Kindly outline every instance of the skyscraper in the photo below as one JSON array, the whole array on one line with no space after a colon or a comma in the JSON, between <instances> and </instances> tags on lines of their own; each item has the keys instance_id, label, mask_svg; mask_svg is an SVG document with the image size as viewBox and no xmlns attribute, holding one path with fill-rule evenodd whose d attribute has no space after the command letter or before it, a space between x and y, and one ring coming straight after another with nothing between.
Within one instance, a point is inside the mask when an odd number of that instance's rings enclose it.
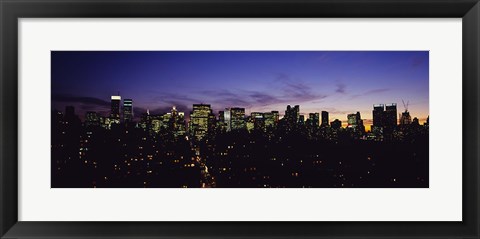
<instances>
[{"instance_id":1,"label":"skyscraper","mask_svg":"<svg viewBox=\"0 0 480 239\"><path fill-rule=\"evenodd\" d=\"M224 111L219 111L218 121L222 123L225 123L225 118Z\"/></svg>"},{"instance_id":2,"label":"skyscraper","mask_svg":"<svg viewBox=\"0 0 480 239\"><path fill-rule=\"evenodd\" d=\"M111 112L110 117L114 124L115 123L120 123L120 110L121 96L111 96Z\"/></svg>"},{"instance_id":3,"label":"skyscraper","mask_svg":"<svg viewBox=\"0 0 480 239\"><path fill-rule=\"evenodd\" d=\"M123 112L124 122L131 122L133 119L133 103L132 99L124 99L123 104Z\"/></svg>"},{"instance_id":4,"label":"skyscraper","mask_svg":"<svg viewBox=\"0 0 480 239\"><path fill-rule=\"evenodd\" d=\"M322 127L326 127L329 126L329 113L326 111L322 111L321 114L321 121L322 121L321 125Z\"/></svg>"},{"instance_id":5,"label":"skyscraper","mask_svg":"<svg viewBox=\"0 0 480 239\"><path fill-rule=\"evenodd\" d=\"M216 129L222 131L226 131L225 115L224 111L219 111L218 115L217 126L216 124Z\"/></svg>"},{"instance_id":6,"label":"skyscraper","mask_svg":"<svg viewBox=\"0 0 480 239\"><path fill-rule=\"evenodd\" d=\"M373 111L372 113L373 117L373 126L376 127L384 127L384 104L375 104L377 105L373 105Z\"/></svg>"},{"instance_id":7,"label":"skyscraper","mask_svg":"<svg viewBox=\"0 0 480 239\"><path fill-rule=\"evenodd\" d=\"M397 107L396 103L392 103L390 104L386 104L385 107L385 116L384 118L386 127L393 127L397 126Z\"/></svg>"},{"instance_id":8,"label":"skyscraper","mask_svg":"<svg viewBox=\"0 0 480 239\"><path fill-rule=\"evenodd\" d=\"M185 122L184 112L181 112L177 111L176 107L174 105L171 110L170 114L168 114L164 115L164 119L168 119L168 123L167 124L169 128L173 131L175 137L181 136L185 135L186 131Z\"/></svg>"},{"instance_id":9,"label":"skyscraper","mask_svg":"<svg viewBox=\"0 0 480 239\"><path fill-rule=\"evenodd\" d=\"M200 140L204 138L208 131L209 127L209 117L212 113L211 106L208 104L193 104L193 109L191 113L190 114L190 134L198 140Z\"/></svg>"},{"instance_id":10,"label":"skyscraper","mask_svg":"<svg viewBox=\"0 0 480 239\"><path fill-rule=\"evenodd\" d=\"M319 113L309 113L309 117L307 121L308 122L308 126L315 128L317 128L319 125L319 121L320 121L319 117L320 117Z\"/></svg>"},{"instance_id":11,"label":"skyscraper","mask_svg":"<svg viewBox=\"0 0 480 239\"><path fill-rule=\"evenodd\" d=\"M254 127L256 130L260 130L265 131L265 120L264 113L258 112L252 112L251 115L251 119L252 119L254 123Z\"/></svg>"},{"instance_id":12,"label":"skyscraper","mask_svg":"<svg viewBox=\"0 0 480 239\"><path fill-rule=\"evenodd\" d=\"M397 124L397 107L396 103L393 103L389 104L382 104L374 105L373 114L373 126L376 127L386 127L391 128L396 126Z\"/></svg>"},{"instance_id":13,"label":"skyscraper","mask_svg":"<svg viewBox=\"0 0 480 239\"><path fill-rule=\"evenodd\" d=\"M267 112L263 113L265 128L265 130L277 128L276 127L279 119L279 115L278 111L270 111L272 112Z\"/></svg>"},{"instance_id":14,"label":"skyscraper","mask_svg":"<svg viewBox=\"0 0 480 239\"><path fill-rule=\"evenodd\" d=\"M356 129L358 125L357 114L348 114L347 117L347 123L348 123L347 127L350 128Z\"/></svg>"},{"instance_id":15,"label":"skyscraper","mask_svg":"<svg viewBox=\"0 0 480 239\"><path fill-rule=\"evenodd\" d=\"M231 131L231 112L230 108L226 108L224 112L224 117L223 117L226 129L226 131Z\"/></svg>"},{"instance_id":16,"label":"skyscraper","mask_svg":"<svg viewBox=\"0 0 480 239\"><path fill-rule=\"evenodd\" d=\"M362 121L360 112L358 112L354 114L348 114L347 119L348 117L348 124L347 128L352 129L353 131L358 133L363 134L365 130L365 128L363 124L363 119Z\"/></svg>"},{"instance_id":17,"label":"skyscraper","mask_svg":"<svg viewBox=\"0 0 480 239\"><path fill-rule=\"evenodd\" d=\"M373 133L377 137L382 140L390 140L393 136L394 129L397 125L397 110L396 103L389 104L385 104L373 105L374 109L373 110L373 124L371 129Z\"/></svg>"},{"instance_id":18,"label":"skyscraper","mask_svg":"<svg viewBox=\"0 0 480 239\"><path fill-rule=\"evenodd\" d=\"M287 105L287 108L285 112L285 116L284 117L287 128L287 131L293 130L298 125L299 121L299 105L294 105L296 106L292 107L289 105Z\"/></svg>"},{"instance_id":19,"label":"skyscraper","mask_svg":"<svg viewBox=\"0 0 480 239\"><path fill-rule=\"evenodd\" d=\"M231 113L231 129L234 130L246 129L245 114L245 108L232 108L230 109Z\"/></svg>"}]
</instances>

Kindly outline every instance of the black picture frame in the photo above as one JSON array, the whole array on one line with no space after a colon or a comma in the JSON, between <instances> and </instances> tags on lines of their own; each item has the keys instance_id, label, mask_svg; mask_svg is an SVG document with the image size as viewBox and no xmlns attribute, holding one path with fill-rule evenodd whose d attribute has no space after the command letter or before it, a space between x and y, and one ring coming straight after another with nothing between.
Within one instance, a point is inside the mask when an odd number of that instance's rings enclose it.
<instances>
[{"instance_id":1,"label":"black picture frame","mask_svg":"<svg viewBox=\"0 0 480 239\"><path fill-rule=\"evenodd\" d=\"M291 0L229 0L225 1L209 0L119 0L115 1L101 0L0 0L1 28L0 88L1 92L0 127L0 238L188 238L318 238L453 238L479 238L479 178L480 170L478 160L479 132L479 108L480 6L477 0L310 0L295 1ZM462 18L463 64L462 96L463 124L463 153L462 158L463 166L463 222L457 222L36 222L18 221L18 129L18 18L72 18L74 17L87 18L162 17L216 17L303 18L331 17L342 18L362 17L383 18L399 17L438 18Z\"/></svg>"}]
</instances>

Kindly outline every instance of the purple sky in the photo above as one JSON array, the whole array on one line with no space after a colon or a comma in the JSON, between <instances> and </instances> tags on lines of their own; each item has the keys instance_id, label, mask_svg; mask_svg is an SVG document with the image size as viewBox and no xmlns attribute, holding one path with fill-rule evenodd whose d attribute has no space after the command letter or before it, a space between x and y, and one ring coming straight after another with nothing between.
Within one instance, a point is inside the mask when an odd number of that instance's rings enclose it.
<instances>
[{"instance_id":1,"label":"purple sky","mask_svg":"<svg viewBox=\"0 0 480 239\"><path fill-rule=\"evenodd\" d=\"M167 112L174 105L188 115L193 103L210 103L216 114L225 107L245 107L247 112L277 110L283 114L287 104L300 106L301 113L319 112L323 110L330 112L330 122L337 118L345 122L347 114L360 111L368 126L372 116L372 105L380 103L397 103L398 113L404 110L402 99L410 102L409 110L412 117L418 117L422 123L428 115L429 83L429 51L423 51L109 51L52 51L52 108L64 111L65 105L73 105L82 119L86 111L97 111L107 116L110 106L110 96L119 93L124 98L133 98L134 111L138 116L148 108L153 113Z\"/></svg>"}]
</instances>

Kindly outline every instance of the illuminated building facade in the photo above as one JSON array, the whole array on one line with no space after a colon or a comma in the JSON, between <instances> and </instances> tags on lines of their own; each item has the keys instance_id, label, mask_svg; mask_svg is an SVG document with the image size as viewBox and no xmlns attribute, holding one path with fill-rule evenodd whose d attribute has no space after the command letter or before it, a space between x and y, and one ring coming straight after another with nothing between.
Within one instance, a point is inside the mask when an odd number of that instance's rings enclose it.
<instances>
[{"instance_id":1,"label":"illuminated building facade","mask_svg":"<svg viewBox=\"0 0 480 239\"><path fill-rule=\"evenodd\" d=\"M211 106L208 104L193 104L193 109L190 114L190 134L198 140L200 140L204 138L208 132L209 128L209 118L212 113Z\"/></svg>"},{"instance_id":2,"label":"illuminated building facade","mask_svg":"<svg viewBox=\"0 0 480 239\"><path fill-rule=\"evenodd\" d=\"M237 130L246 129L245 114L245 108L232 108L230 109L231 113L231 130Z\"/></svg>"},{"instance_id":3,"label":"illuminated building facade","mask_svg":"<svg viewBox=\"0 0 480 239\"><path fill-rule=\"evenodd\" d=\"M258 112L252 112L251 115L251 120L253 120L254 124L254 129L258 130L265 131L265 124L264 113Z\"/></svg>"},{"instance_id":4,"label":"illuminated building facade","mask_svg":"<svg viewBox=\"0 0 480 239\"><path fill-rule=\"evenodd\" d=\"M133 103L132 99L124 99L123 104L123 112L124 122L132 122L133 118Z\"/></svg>"},{"instance_id":5,"label":"illuminated building facade","mask_svg":"<svg viewBox=\"0 0 480 239\"><path fill-rule=\"evenodd\" d=\"M361 118L360 112L358 112L354 114L348 114L347 119L348 120L347 123L348 123L347 128L352 130L355 132L362 134L365 132L365 128L363 124L363 120Z\"/></svg>"},{"instance_id":6,"label":"illuminated building facade","mask_svg":"<svg viewBox=\"0 0 480 239\"><path fill-rule=\"evenodd\" d=\"M160 116L158 116L161 121L161 127L166 130L171 131L174 135L176 137L185 135L186 133L185 115L184 112L180 112L175 108L177 107L173 106L170 112Z\"/></svg>"},{"instance_id":7,"label":"illuminated building facade","mask_svg":"<svg viewBox=\"0 0 480 239\"><path fill-rule=\"evenodd\" d=\"M273 129L277 126L279 118L279 112L277 111L273 111L269 112L265 112L263 115L264 120L265 130Z\"/></svg>"},{"instance_id":8,"label":"illuminated building facade","mask_svg":"<svg viewBox=\"0 0 480 239\"><path fill-rule=\"evenodd\" d=\"M100 121L99 117L97 113L92 111L88 111L86 114L85 121L86 126L98 126L100 125Z\"/></svg>"},{"instance_id":9,"label":"illuminated building facade","mask_svg":"<svg viewBox=\"0 0 480 239\"><path fill-rule=\"evenodd\" d=\"M111 110L110 119L112 122L113 123L119 124L120 122L120 112L121 96L111 96Z\"/></svg>"},{"instance_id":10,"label":"illuminated building facade","mask_svg":"<svg viewBox=\"0 0 480 239\"><path fill-rule=\"evenodd\" d=\"M224 112L224 121L226 129L226 131L231 131L232 127L231 129L231 110L228 108L226 108Z\"/></svg>"},{"instance_id":11,"label":"illuminated building facade","mask_svg":"<svg viewBox=\"0 0 480 239\"><path fill-rule=\"evenodd\" d=\"M253 131L255 127L255 123L253 118L250 116L249 115L246 119L246 127L248 131L248 132L252 132Z\"/></svg>"}]
</instances>

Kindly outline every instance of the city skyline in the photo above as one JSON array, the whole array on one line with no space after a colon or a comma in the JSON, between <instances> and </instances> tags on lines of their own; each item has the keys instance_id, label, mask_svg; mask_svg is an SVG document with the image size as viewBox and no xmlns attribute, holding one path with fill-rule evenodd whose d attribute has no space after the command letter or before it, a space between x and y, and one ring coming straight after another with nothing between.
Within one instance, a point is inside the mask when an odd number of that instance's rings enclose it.
<instances>
[{"instance_id":1,"label":"city skyline","mask_svg":"<svg viewBox=\"0 0 480 239\"><path fill-rule=\"evenodd\" d=\"M195 105L207 105L211 110L211 105L206 103L193 104L191 108L186 112L180 111L173 105L168 111L151 113L148 109L139 116L132 118L133 99L123 99L120 95L111 96L110 108L114 102L118 102L115 107L119 114L112 115L112 108L109 109L107 113L102 114L101 112L91 111L86 111L84 116L75 114L82 122L87 123L88 121L87 117L89 113L94 113L97 117L112 118L112 116L118 120L118 123L127 121L132 122L139 122L145 115L160 116L170 114L175 111L185 116L185 123L188 124L191 120L191 115L194 109ZM339 120L341 124L340 127L344 128L348 127L349 116L360 113L359 111L349 113L345 115L345 119L333 118L330 117L330 112L326 111L303 113L302 114L300 105L286 105L283 110L268 110L260 112L254 112L246 113L245 108L237 107L229 107L217 112L217 113L212 110L212 113L215 117L217 121L223 117L222 113L227 110L236 109L240 109L245 112L243 117L246 121L249 117L253 117L257 114L271 113L276 112L281 120L285 117L286 108L295 106L300 108L299 115L303 116L303 122L307 122L309 115L316 114L320 118L316 119L316 123L330 126L332 122ZM429 117L428 115L426 119L421 120L414 115L410 115L410 111L398 111L399 104L394 103L388 104L372 104L372 112L375 111L375 108L380 106L385 107L388 105L394 105L396 118L395 123L397 125L403 124L401 117L403 113L408 113L409 117L411 116L410 121L415 118L421 124L426 123ZM375 118L373 115L371 119L362 118L362 123L365 127L365 130L370 131L373 126ZM63 110L59 110L53 109L59 112L66 113L67 109ZM73 107L73 111L75 112L75 107L67 104L66 108ZM408 101L406 107L408 107Z\"/></svg>"},{"instance_id":2,"label":"city skyline","mask_svg":"<svg viewBox=\"0 0 480 239\"><path fill-rule=\"evenodd\" d=\"M315 112L328 111L330 115L330 122L337 118L343 122L347 121L347 115L359 111L368 128L372 122L372 104L397 103L399 113L404 111L401 100L410 101L409 112L423 123L428 116L428 51L337 52L333 51L276 51L272 52L258 51L213 51L206 52L198 51L118 52L65 52L53 51L52 56L52 108L61 110L68 105L74 105L82 119L87 111L96 111L102 114L108 114L110 107L109 96L118 94L125 98L133 99L133 110L135 119L148 109L155 114L168 112L175 105L179 111L190 112L192 104L203 103L211 105L215 115L224 108L239 107L245 108L246 113L279 110L281 118L286 105L301 105L300 113L304 115Z\"/></svg>"},{"instance_id":3,"label":"city skyline","mask_svg":"<svg viewBox=\"0 0 480 239\"><path fill-rule=\"evenodd\" d=\"M64 52L52 51L51 162L51 188L401 188L429 188L428 51L353 51L349 52L299 51L161 51Z\"/></svg>"}]
</instances>

